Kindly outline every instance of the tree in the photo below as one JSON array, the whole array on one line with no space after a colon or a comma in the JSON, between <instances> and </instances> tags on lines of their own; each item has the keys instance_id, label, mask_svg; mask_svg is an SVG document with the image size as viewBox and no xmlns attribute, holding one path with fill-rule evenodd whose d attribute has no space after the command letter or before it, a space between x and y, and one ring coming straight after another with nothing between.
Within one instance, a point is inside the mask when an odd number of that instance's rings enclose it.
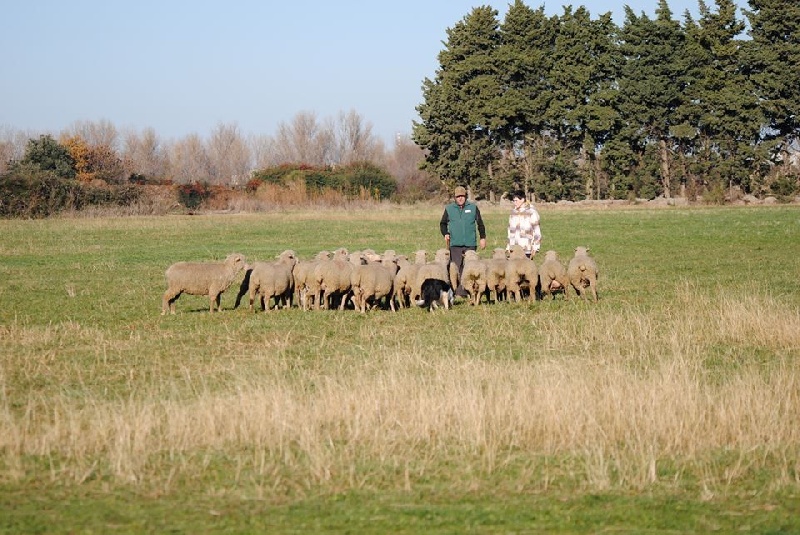
<instances>
[{"instance_id":1,"label":"tree","mask_svg":"<svg viewBox=\"0 0 800 535\"><path fill-rule=\"evenodd\" d=\"M350 165L357 162L372 162L377 164L383 160L383 143L372 132L373 125L363 119L364 118L354 110L347 112L339 112L334 131L335 145L335 150L332 156L332 163L339 165Z\"/></svg>"},{"instance_id":2,"label":"tree","mask_svg":"<svg viewBox=\"0 0 800 535\"><path fill-rule=\"evenodd\" d=\"M427 152L423 168L437 176L449 186L459 183L469 186L477 197L494 194L491 173L491 165L497 155L496 142L503 128L502 118L495 110L502 97L502 88L496 71L495 54L500 39L497 11L487 6L473 8L471 13L447 31L448 41L438 57L440 65L433 80L423 80L423 102L416 108L422 121L413 125L413 137L416 143Z\"/></svg>"},{"instance_id":3,"label":"tree","mask_svg":"<svg viewBox=\"0 0 800 535\"><path fill-rule=\"evenodd\" d=\"M396 140L394 148L387 156L387 170L395 179L397 183L397 189L396 194L399 199L405 201L415 201L427 199L435 196L440 190L441 183L425 171L419 168L425 157L423 150L409 138L400 137Z\"/></svg>"},{"instance_id":4,"label":"tree","mask_svg":"<svg viewBox=\"0 0 800 535\"><path fill-rule=\"evenodd\" d=\"M42 135L37 140L32 139L28 141L23 159L18 163L22 166L32 166L43 171L52 171L58 178L65 179L73 179L76 175L75 161L66 147L59 143L51 135Z\"/></svg>"},{"instance_id":5,"label":"tree","mask_svg":"<svg viewBox=\"0 0 800 535\"><path fill-rule=\"evenodd\" d=\"M549 77L552 84L551 103L546 112L547 127L564 146L565 151L573 153L584 177L583 197L591 197L597 189L598 171L595 152L616 132L619 120L616 105L618 90L616 86L620 61L616 44L616 28L609 12L594 21L583 6L573 13L568 6L559 20L552 68Z\"/></svg>"},{"instance_id":6,"label":"tree","mask_svg":"<svg viewBox=\"0 0 800 535\"><path fill-rule=\"evenodd\" d=\"M206 153L208 158L209 172L209 180L210 184L229 185L246 184L251 166L251 156L249 148L245 140L239 133L237 124L218 124L208 141Z\"/></svg>"},{"instance_id":7,"label":"tree","mask_svg":"<svg viewBox=\"0 0 800 535\"><path fill-rule=\"evenodd\" d=\"M200 137L196 134L192 134L172 144L169 150L169 171L171 179L177 184L210 183L211 179L210 164L205 145Z\"/></svg>"},{"instance_id":8,"label":"tree","mask_svg":"<svg viewBox=\"0 0 800 535\"><path fill-rule=\"evenodd\" d=\"M509 187L529 191L544 169L543 149L553 137L548 135L545 117L552 98L552 86L549 78L555 46L557 19L546 18L543 6L534 11L520 0L516 0L510 7L500 28L501 42L496 53L498 64L502 66L497 73L504 90L498 110L502 117L498 138L502 152L501 169L509 169L505 173L510 181Z\"/></svg>"},{"instance_id":9,"label":"tree","mask_svg":"<svg viewBox=\"0 0 800 535\"><path fill-rule=\"evenodd\" d=\"M661 191L668 198L671 194L671 147L673 142L671 131L677 117L677 109L681 106L686 85L685 74L687 70L684 54L685 36L678 22L674 21L666 0L659 0L656 19L652 20L645 15L636 16L629 6L625 8L626 17L620 35L620 50L624 59L619 84L621 122L627 126L621 131L641 159L647 157L647 146L655 143L661 181ZM641 162L640 167L646 167L646 162Z\"/></svg>"},{"instance_id":10,"label":"tree","mask_svg":"<svg viewBox=\"0 0 800 535\"><path fill-rule=\"evenodd\" d=\"M746 71L766 120L763 133L767 141L775 140L776 149L774 153L778 160L800 134L800 3L793 0L748 0L749 10L744 11L749 23L751 40L744 45Z\"/></svg>"},{"instance_id":11,"label":"tree","mask_svg":"<svg viewBox=\"0 0 800 535\"><path fill-rule=\"evenodd\" d=\"M691 60L686 68L692 83L687 83L684 102L677 110L684 123L673 126L672 132L678 143L683 175L687 175L690 197L694 194L701 176L713 186L725 188L731 182L749 189L749 177L751 173L755 147L764 121L759 112L757 99L748 88L748 81L742 70L741 41L735 40L745 29L744 22L736 19L736 7L731 0L716 0L717 11L713 12L704 4L700 5L700 18L697 24L687 18L685 56ZM687 152L692 156L687 165Z\"/></svg>"},{"instance_id":12,"label":"tree","mask_svg":"<svg viewBox=\"0 0 800 535\"><path fill-rule=\"evenodd\" d=\"M123 145L123 159L126 163L128 175L139 175L148 179L158 181L167 176L167 156L165 148L153 128L147 128L140 134L134 131L129 132L124 136Z\"/></svg>"},{"instance_id":13,"label":"tree","mask_svg":"<svg viewBox=\"0 0 800 535\"><path fill-rule=\"evenodd\" d=\"M321 167L330 164L334 143L334 138L331 127L322 125L318 120L316 114L306 111L295 115L291 123L279 123L273 147L275 154L275 160L280 163L295 163Z\"/></svg>"}]
</instances>

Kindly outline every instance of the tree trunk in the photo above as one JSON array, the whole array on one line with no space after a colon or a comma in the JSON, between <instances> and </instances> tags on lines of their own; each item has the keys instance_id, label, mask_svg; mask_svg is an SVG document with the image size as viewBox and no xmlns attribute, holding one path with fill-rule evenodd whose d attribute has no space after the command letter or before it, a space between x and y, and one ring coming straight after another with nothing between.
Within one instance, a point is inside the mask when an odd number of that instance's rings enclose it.
<instances>
[{"instance_id":1,"label":"tree trunk","mask_svg":"<svg viewBox=\"0 0 800 535\"><path fill-rule=\"evenodd\" d=\"M660 165L663 187L664 185L664 198L671 198L670 187L670 172L668 148L666 139L662 138L659 142L659 153Z\"/></svg>"}]
</instances>

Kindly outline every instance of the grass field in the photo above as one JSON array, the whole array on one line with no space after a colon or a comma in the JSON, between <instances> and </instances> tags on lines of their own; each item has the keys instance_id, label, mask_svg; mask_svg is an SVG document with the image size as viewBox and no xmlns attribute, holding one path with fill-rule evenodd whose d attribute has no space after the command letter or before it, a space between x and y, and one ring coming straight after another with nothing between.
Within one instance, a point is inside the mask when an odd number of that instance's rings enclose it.
<instances>
[{"instance_id":1,"label":"grass field","mask_svg":"<svg viewBox=\"0 0 800 535\"><path fill-rule=\"evenodd\" d=\"M260 314L232 308L240 278L223 296L224 312L209 315L207 298L181 296L175 316L160 316L165 268L177 260L216 260L238 251L251 260L266 260L291 247L303 258L337 247L433 251L443 245L437 227L442 208L381 205L368 208L253 214L0 221L0 533L256 532L451 533L704 533L711 532L800 533L800 211L797 207L541 210L545 249L556 249L565 262L576 245L588 245L600 268L599 303L564 300L471 306L459 302L452 311L278 311ZM506 209L485 207L490 248L505 246Z\"/></svg>"}]
</instances>

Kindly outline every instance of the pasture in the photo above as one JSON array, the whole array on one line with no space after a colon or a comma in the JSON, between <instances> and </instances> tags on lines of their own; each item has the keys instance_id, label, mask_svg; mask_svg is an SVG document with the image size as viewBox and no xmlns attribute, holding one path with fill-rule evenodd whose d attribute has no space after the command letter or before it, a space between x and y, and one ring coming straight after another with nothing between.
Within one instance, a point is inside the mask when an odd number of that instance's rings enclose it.
<instances>
[{"instance_id":1,"label":"pasture","mask_svg":"<svg viewBox=\"0 0 800 535\"><path fill-rule=\"evenodd\" d=\"M289 247L305 259L324 249L392 249L405 254L442 247L439 206L406 207L382 204L364 208L189 216L68 218L0 223L0 532L361 532L384 533L585 532L690 533L739 531L781 533L800 532L800 211L796 206L587 209L542 208L543 250L556 249L566 264L575 246L588 245L600 268L598 304L575 299L471 306L462 301L449 311L279 311L253 313L233 306L241 276L222 297L223 312L209 315L206 297L181 296L175 316L160 316L165 269L176 260L219 260L236 251L252 260L268 260ZM488 231L488 250L505 245L506 208L482 207Z\"/></svg>"}]
</instances>

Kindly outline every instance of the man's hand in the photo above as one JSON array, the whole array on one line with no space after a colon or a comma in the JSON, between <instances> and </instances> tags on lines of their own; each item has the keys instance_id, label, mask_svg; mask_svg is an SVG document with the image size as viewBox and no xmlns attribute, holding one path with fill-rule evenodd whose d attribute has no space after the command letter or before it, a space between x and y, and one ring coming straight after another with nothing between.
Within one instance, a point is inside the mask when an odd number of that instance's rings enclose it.
<instances>
[{"instance_id":1,"label":"man's hand","mask_svg":"<svg viewBox=\"0 0 800 535\"><path fill-rule=\"evenodd\" d=\"M450 234L445 234L444 237L446 244L449 248L450 240Z\"/></svg>"},{"instance_id":2,"label":"man's hand","mask_svg":"<svg viewBox=\"0 0 800 535\"><path fill-rule=\"evenodd\" d=\"M480 249L482 250L486 248L486 240L485 238L481 238L479 241Z\"/></svg>"}]
</instances>

